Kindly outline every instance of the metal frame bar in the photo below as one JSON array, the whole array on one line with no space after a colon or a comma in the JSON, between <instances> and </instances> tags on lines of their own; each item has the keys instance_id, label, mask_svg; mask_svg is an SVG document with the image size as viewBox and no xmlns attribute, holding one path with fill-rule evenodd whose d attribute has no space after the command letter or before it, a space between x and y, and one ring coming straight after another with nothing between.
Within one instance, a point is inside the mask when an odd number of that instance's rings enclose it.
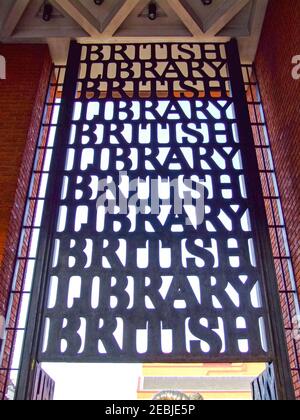
<instances>
[{"instance_id":1,"label":"metal frame bar","mask_svg":"<svg viewBox=\"0 0 300 420\"><path fill-rule=\"evenodd\" d=\"M281 306L282 312L287 309L288 315L284 321L284 325L287 341L292 340L292 344L289 349L290 367L292 374L294 384L297 385L300 381L300 350L297 342L295 338L291 336L293 330L298 327L295 324L295 316L300 315L299 300L291 254L290 253L288 237L285 220L281 205L281 195L277 183L276 169L273 161L272 152L272 145L270 142L268 128L263 109L263 101L260 94L259 82L257 79L255 67L248 65L243 65L242 68L244 72L245 83L249 112L259 167L260 174L264 174L267 167L272 168L268 173L272 176L261 177L261 182L264 188L264 199L268 217L268 227L274 232L273 243L273 259L275 264L279 295L281 300ZM296 398L300 396L298 391Z\"/></svg>"},{"instance_id":2,"label":"metal frame bar","mask_svg":"<svg viewBox=\"0 0 300 420\"><path fill-rule=\"evenodd\" d=\"M28 186L25 205L23 213L23 225L20 229L18 250L15 257L15 269L10 281L9 292L9 297L6 309L6 336L2 344L0 360L0 372L4 380L1 387L0 399L6 399L6 393L11 373L14 372L18 374L19 368L12 368L12 364L14 356L14 348L18 332L25 331L25 328L19 328L19 319L22 309L24 296L31 296L31 290L25 291L28 265L29 261L35 262L37 258L30 258L29 253L34 230L40 227L34 226L37 213L37 204L44 201L38 194L42 180L42 176L34 173L34 169L39 164L43 165L48 147L49 134L52 127L50 123L45 129L44 122L52 119L57 96L58 84L50 82L57 72L57 80L60 80L64 66L52 66L48 80L48 90L45 96L42 117L39 130L39 137L35 148L34 157L31 170L31 179ZM10 349L8 360L4 360L3 355L8 345ZM11 344L7 344L7 336L10 335ZM28 236L24 239L24 231L28 232ZM14 312L14 316L12 319L13 304L15 305ZM28 219L30 225L26 226ZM45 105L48 101L48 106Z\"/></svg>"},{"instance_id":3,"label":"metal frame bar","mask_svg":"<svg viewBox=\"0 0 300 420\"><path fill-rule=\"evenodd\" d=\"M34 379L34 374L37 348L40 337L41 321L41 313L44 302L46 298L45 293L46 287L47 271L51 250L51 239L55 221L57 216L53 211L57 206L55 205L60 195L60 186L62 181L58 175L60 170L64 165L66 150L65 144L69 141L66 133L70 132L73 109L73 99L74 101L77 85L77 79L80 61L81 46L72 40L70 47L62 95L56 135L57 151L57 155L60 159L53 159L51 165L51 169L56 176L51 177L48 183L47 192L45 200L51 200L53 205L45 208L42 224L42 228L39 246L39 255L44 257L39 258L35 271L34 278L34 283L35 293L32 297L30 308L21 367L16 396L16 400L25 400L30 399L31 391Z\"/></svg>"},{"instance_id":4,"label":"metal frame bar","mask_svg":"<svg viewBox=\"0 0 300 420\"><path fill-rule=\"evenodd\" d=\"M265 288L265 293L268 301L267 303L269 319L269 325L272 336L273 351L275 356L274 365L279 400L294 400L295 396L290 373L290 368L282 318L280 302L277 290L277 282L274 264L266 212L264 205L263 192L260 179L257 159L255 151L253 135L246 97L237 41L232 39L227 46L229 73L231 77L231 86L234 103L238 121L239 121L238 128L241 143L244 150L244 154L247 158L244 163L246 169L246 173L252 174L251 180L248 180L249 192L249 198L252 208L252 214L255 215L252 221L258 253L258 257L264 278L263 284Z\"/></svg>"}]
</instances>

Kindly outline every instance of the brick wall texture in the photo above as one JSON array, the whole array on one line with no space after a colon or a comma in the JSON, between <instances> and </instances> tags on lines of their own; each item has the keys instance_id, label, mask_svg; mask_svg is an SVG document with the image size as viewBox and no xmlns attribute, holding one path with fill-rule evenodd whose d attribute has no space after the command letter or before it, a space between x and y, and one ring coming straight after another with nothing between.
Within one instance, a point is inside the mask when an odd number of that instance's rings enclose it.
<instances>
[{"instance_id":1,"label":"brick wall texture","mask_svg":"<svg viewBox=\"0 0 300 420\"><path fill-rule=\"evenodd\" d=\"M14 269L14 264L28 187L34 155L36 142L38 137L45 96L47 91L49 75L51 68L51 61L47 45L0 45L0 54L6 58L6 80L0 80L0 315L5 315L7 304L8 293ZM9 366L9 348L12 343L12 336L8 334L3 362L3 366ZM11 325L14 325L17 306L17 300L13 305ZM0 375L0 390L3 380L3 375Z\"/></svg>"},{"instance_id":2,"label":"brick wall texture","mask_svg":"<svg viewBox=\"0 0 300 420\"><path fill-rule=\"evenodd\" d=\"M0 81L0 207L0 294L1 298L0 305L0 314L4 314L7 283L7 279L11 277L18 238L32 163L43 107L51 63L47 45L0 45L0 54L6 58L7 68L7 79Z\"/></svg>"},{"instance_id":3,"label":"brick wall texture","mask_svg":"<svg viewBox=\"0 0 300 420\"><path fill-rule=\"evenodd\" d=\"M300 80L294 80L292 76L292 58L300 53L300 0L270 0L255 63L263 101L270 137L284 213L298 290L300 295L300 214L299 210L300 202ZM295 349L292 337L288 337L288 346L290 351L293 367L298 366L295 357ZM300 400L300 387L299 376L294 372L294 380L297 396ZM287 307L283 307L283 313L286 318ZM298 342L298 353L300 356L300 343Z\"/></svg>"},{"instance_id":4,"label":"brick wall texture","mask_svg":"<svg viewBox=\"0 0 300 420\"><path fill-rule=\"evenodd\" d=\"M292 57L300 54L300 0L271 0L269 5L262 35L255 63L261 90L263 103L270 134L271 142L276 166L277 174L287 226L297 283L300 292L300 248L299 244L300 232L300 215L299 211L300 199L300 81L292 79Z\"/></svg>"}]
</instances>

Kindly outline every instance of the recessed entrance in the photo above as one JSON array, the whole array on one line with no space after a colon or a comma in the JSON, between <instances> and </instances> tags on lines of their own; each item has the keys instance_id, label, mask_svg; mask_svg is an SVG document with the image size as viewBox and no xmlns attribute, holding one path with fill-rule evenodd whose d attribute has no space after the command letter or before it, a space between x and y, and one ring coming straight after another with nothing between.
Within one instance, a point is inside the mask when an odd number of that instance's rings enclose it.
<instances>
[{"instance_id":1,"label":"recessed entrance","mask_svg":"<svg viewBox=\"0 0 300 420\"><path fill-rule=\"evenodd\" d=\"M151 400L159 393L163 391L179 391L192 398L196 399L201 397L205 400L252 400L252 383L267 367L263 364L248 364L238 363L236 364L113 364L68 365L64 364L43 364L42 367L55 382L54 400Z\"/></svg>"},{"instance_id":2,"label":"recessed entrance","mask_svg":"<svg viewBox=\"0 0 300 420\"><path fill-rule=\"evenodd\" d=\"M20 399L30 398L35 382L29 367L34 359L48 374L58 377L64 370L69 371L74 363L83 363L73 371L79 379L87 362L86 373L98 362L99 376L112 363L111 372L127 363L172 363L221 364L274 363L277 378L285 376L286 355L281 343L280 311L266 217L240 65L235 43L226 44L165 45L162 49L155 46L72 45L61 99L55 100L56 120L50 117L50 142L39 147L46 153L36 172L42 176L39 188L31 190L31 200L37 205L33 225L24 227L24 234L30 231L30 251L19 256L31 267L32 289L28 323L24 322L25 342L17 394ZM142 383L146 386L160 387L151 376ZM164 384L169 386L175 377L166 377ZM185 375L175 385L183 387ZM142 375L137 364L132 369Z\"/></svg>"}]
</instances>

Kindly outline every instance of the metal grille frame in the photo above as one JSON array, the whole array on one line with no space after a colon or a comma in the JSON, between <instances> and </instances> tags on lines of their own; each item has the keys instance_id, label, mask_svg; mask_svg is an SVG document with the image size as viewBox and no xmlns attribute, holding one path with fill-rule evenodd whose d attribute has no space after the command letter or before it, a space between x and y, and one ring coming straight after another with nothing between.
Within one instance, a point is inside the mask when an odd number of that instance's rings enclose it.
<instances>
[{"instance_id":1,"label":"metal grille frame","mask_svg":"<svg viewBox=\"0 0 300 420\"><path fill-rule=\"evenodd\" d=\"M274 367L271 363L266 370L252 383L252 390L253 400L258 401L274 401L278 400L275 379Z\"/></svg>"},{"instance_id":2,"label":"metal grille frame","mask_svg":"<svg viewBox=\"0 0 300 420\"><path fill-rule=\"evenodd\" d=\"M273 160L272 153L272 143L270 140L267 122L264 115L263 102L260 92L259 82L257 76L255 66L249 65L243 65L242 68L252 129L264 199L270 236L277 280L278 290L283 317L286 340L288 348L291 372L297 399L300 399L300 392L299 388L300 378L300 346L299 327L300 317L299 300L293 266L292 257L290 251L286 225L281 203L281 197L277 182L276 167Z\"/></svg>"},{"instance_id":3,"label":"metal grille frame","mask_svg":"<svg viewBox=\"0 0 300 420\"><path fill-rule=\"evenodd\" d=\"M116 233L112 230L99 234L87 224L87 229L82 228L80 232L74 233L75 210L79 205L88 207L92 222L95 216L95 202L86 198L89 194L87 184L91 177L100 176L98 166L91 165L92 169L82 171L80 164L83 152L88 146L81 145L81 136L84 131L83 127L89 125L94 128L94 124L102 122L104 129L111 128L111 122L105 123L105 109L99 105L102 112L89 122L89 116L84 117L86 109L93 99L97 99L100 91L102 103L106 104L108 100L113 100L118 110L118 99L126 99L126 104L132 105L131 101L136 99L141 107L146 107L147 102L138 88L144 84L147 88L148 80L143 74L138 79L134 71L126 67L133 64L128 60L124 62L124 50L131 50L132 55L141 66L144 62L137 52L144 47L139 45L113 46L81 46L81 62L78 79L76 101L83 104L83 111L77 124L75 138L70 140L64 135L65 149L62 156L66 156L74 150L75 155L73 167L70 174L65 166L59 168L56 189L60 191L63 176L67 178L70 189L65 199L56 195L57 205L54 209L56 226L60 216L57 208L63 206L69 210L65 229L61 232L52 232L50 258L52 262L55 251L53 244L56 239L60 244L60 257L74 255L75 260L81 261L80 253L82 249L81 238L91 238L95 245L99 246L99 252L108 258L109 254L101 249L100 240L110 240L114 247L120 238L132 247L148 240L150 242L152 253L151 261L156 261L153 249L158 248L157 237L162 240L165 246L172 247L172 254L176 256L170 269L159 268L158 262L144 270L134 267L134 255L132 254L127 267L121 268L116 258L112 264L116 265L110 270L94 263L89 270L85 270L81 262L73 269L68 267L68 261L59 259L56 267L48 268L48 279L57 276L59 294L54 308L45 308L43 324L50 323L50 329L47 351L43 352L40 345L38 360L49 362L67 361L88 362L118 362L183 361L187 360L208 361L213 357L223 361L236 360L247 360L268 361L273 351L262 349L260 333L258 322L265 316L264 308L252 306L248 295L262 272L258 267L252 268L249 257L248 242L253 239L258 250L256 231L243 232L240 219L248 208L252 208L247 197L243 197L237 181L244 174L241 167L234 168L233 160L240 151L244 153L245 138L238 143L232 132L236 124L239 130L239 119L226 117L229 106L236 105L235 98L231 98L230 83L233 78L227 71L228 54L225 44L197 44L190 46L199 53L200 60L193 51L195 58L189 61L188 73L193 71L200 74L193 79L204 96L200 101L203 117L189 120L175 107L179 100L172 101L178 77L180 86L182 82L179 76L173 74L180 64L187 65L185 59L173 59L174 50L181 51L178 44L164 44L159 47L166 51L166 58L156 58L153 51L156 45L147 46L151 53L151 61L144 60L154 68L160 65L166 65L169 70L163 72L162 81L155 78L150 85L149 100L156 105L161 92L157 90L157 83L163 83L167 91L166 99L168 108L176 109L183 121L201 121L201 126L207 121L211 141L204 146L208 156L214 149L227 163L228 167L222 170L217 164L205 172L204 168L191 169L186 166L176 170L167 169L148 158L155 168L155 173L143 168L132 171L130 165L124 165L124 169L130 173L130 179L163 176L172 178L183 174L188 178L199 171L208 177L210 173L214 188L213 199L206 198L206 203L219 214L219 207L229 214L230 205L239 205L239 215L231 213L233 229L231 234L217 222L217 215L211 217L211 223L219 227L216 233L208 233L207 228L200 228L196 231L192 228L185 227L182 234L171 232L169 225L161 227L155 223L155 217L148 219L155 227L153 234L142 229L142 225L144 221L142 216L137 220L136 233L130 233L124 227ZM158 271L163 277L176 273L172 285L172 298L155 311L135 308L131 311L113 309L105 306L105 302L102 302L99 309L92 311L88 300L91 288L91 274L99 271L104 278L102 284L108 284L108 276L115 276L119 281L117 290L122 290L124 283L123 276L129 275L133 277L136 288L143 293L141 276L149 276L152 281ZM219 270L212 267L211 258L205 269L205 286L207 297L202 304L202 310L193 302L188 284L184 282L182 275L197 275L201 270L195 266L184 269L180 261L182 260L177 245L185 238L191 241L200 239L205 242L208 236L217 242L217 247L225 251L219 252ZM224 315L226 348L224 352L220 352L220 341L211 335L206 337L213 351L206 354L195 347L190 353L183 350L181 330L183 330L182 321L196 315L208 318L210 328L217 328L216 317ZM150 343L151 351L140 355L133 347L133 333L130 329L124 340L124 347L128 350L120 351L114 339L109 338L110 331L98 333L96 327L97 317L105 318L112 329L115 318L119 317L131 326L143 328L149 322L152 336ZM206 278L210 274L216 276L219 288L214 289L216 295L222 302L222 287L227 285L228 278L232 279L234 287L239 285L238 274L248 275L247 285L239 288L241 303L239 309L234 308L234 304L224 304L224 311L209 306L210 288ZM71 308L67 308L65 297L68 293L69 280L73 276L80 276L85 285L80 301ZM157 329L157 322L164 322L173 332L173 351L168 355L159 350L159 333ZM79 328L79 317L83 317L87 323L85 349L78 353L80 345L78 337L71 341L72 333ZM180 300L181 291L179 287L183 287L188 298L186 310L170 310L175 295ZM232 200L223 198L220 178L225 174L230 175L231 181ZM103 143L99 146L93 145L96 156L100 156L103 148L108 147L116 160L115 152L116 146L108 142L105 133ZM79 203L73 197L77 176L83 178L83 196ZM124 162L126 162L126 148L133 147L142 155L145 149L145 145L140 145L135 142L129 146L121 142L118 146L125 156ZM249 339L250 350L245 354L237 349L237 336ZM229 324L240 316L247 318L247 332ZM99 354L94 347L99 335L109 349L106 354ZM122 74L123 79L115 81L110 79L107 67L112 65L117 67L116 73ZM240 268L231 268L228 255L238 255L242 262ZM118 180L119 172L112 161L113 169L101 171L101 176L109 175ZM232 237L236 237L238 251L226 249L225 243ZM181 152L180 146L171 138L167 145L161 145L160 148L173 147L172 152ZM221 132L227 139L226 145L218 143L212 146L213 140ZM111 117L115 125L121 126L126 123L134 124L128 116L121 124L116 114ZM222 117L212 118L208 110L214 103ZM63 352L59 349L60 337L68 341L68 349ZM150 123L143 113L136 123L143 124ZM191 105L193 117L195 113L196 104L191 97L187 102ZM97 72L102 59L101 78L93 77L93 73ZM71 251L68 244L74 239L77 247ZM196 321L192 318L190 324L194 332ZM124 225L126 215L117 219ZM227 158L226 146L230 147L231 151ZM170 325L173 318L177 318L176 325ZM110 288L103 286L107 297ZM157 145L150 143L150 147L156 151ZM201 160L195 152L195 163ZM92 144L96 140L90 135L89 139ZM152 124L164 123L164 118ZM63 328L63 318L69 323ZM224 126L223 130L216 128L218 124ZM55 193L50 195L48 203L53 199ZM122 304L126 300L117 295ZM225 271L228 276L222 282ZM152 300L159 306L158 299ZM48 282L48 296L51 284ZM132 92L127 92L132 84ZM168 313L168 317L164 318L164 312ZM179 225L185 219L179 219ZM73 143L66 144L67 139ZM148 159L142 158L141 163ZM171 120L167 123L171 127ZM209 247L209 240L205 246ZM180 324L180 330L176 329ZM198 68L194 69L196 63ZM212 160L208 162L212 165Z\"/></svg>"},{"instance_id":4,"label":"metal grille frame","mask_svg":"<svg viewBox=\"0 0 300 420\"><path fill-rule=\"evenodd\" d=\"M33 284L33 278L37 260L36 249L40 234L40 230L47 183L47 175L44 169L50 165L54 145L54 141L57 124L58 112L60 104L60 93L64 83L66 66L53 66L49 75L48 90L44 103L43 112L39 134L37 141L31 174L31 179L29 184L23 218L23 225L19 237L19 246L15 261L15 267L14 274L11 280L9 298L6 310L6 326L4 339L1 346L0 365L1 384L0 389L0 400L4 400L14 398L20 371L21 360L27 324L27 319L31 297L34 293Z\"/></svg>"},{"instance_id":5,"label":"metal grille frame","mask_svg":"<svg viewBox=\"0 0 300 420\"><path fill-rule=\"evenodd\" d=\"M240 63L237 42L232 41L226 45L222 44L226 55L220 63L228 65L229 78L223 74L221 78L225 83L220 83L217 75L217 83L210 84L210 78L204 77L204 94L214 96L217 91L221 92L220 99L232 94L236 117L238 121L238 131L244 162L245 174L254 174L247 181L247 189L248 203L250 210L253 233L254 248L260 273L264 277L262 299L266 295L269 325L272 336L269 358L276 366L276 377L279 395L284 399L292 399L293 395L290 382L286 349L282 333L283 332L278 295L276 289L276 282L264 205L262 199L256 200L257 196L262 197L259 175L255 153L252 142L252 133L243 86L243 79ZM36 279L42 280L31 305L31 310L29 316L29 330L26 337L27 345L24 350L22 374L18 389L18 399L26 399L26 390L30 389L32 378L28 373L28 367L32 360L42 356L39 352L45 320L41 319L36 320L36 313L43 313L46 304L49 269L54 253L54 241L59 213L59 204L63 183L61 175L65 166L67 147L70 138L65 134L71 132L74 100L89 99L96 97L102 89L90 78L91 68L83 76L81 82L76 79L81 76L82 70L80 66L83 48L93 48L72 43L70 48L66 79L62 99L62 104L56 140L58 142L57 157L51 168L55 176L50 177L47 194L48 200L52 205L45 209L44 218L47 227L39 247L39 251L43 258L36 271ZM128 99L127 90L127 82L117 81L116 93L112 82L109 87L108 94L102 99ZM144 361L167 361L176 359L157 357L154 352L151 358L150 352L148 358L143 357ZM262 361L264 357L253 354L253 358L249 355L238 359L245 361ZM159 96L156 88L151 85L150 97L153 101ZM80 327L76 319L71 319L67 325L73 325L76 330ZM141 95L133 83L133 97L139 99ZM102 49L97 45L95 61L105 59L97 52ZM74 358L68 359L76 361L77 350L71 348L71 355L74 350ZM209 49L209 45L200 45L201 50ZM172 91L168 90L168 94L174 94L175 87L172 83ZM214 68L217 74L223 68L219 64L218 69ZM116 52L118 46L110 46L112 51ZM202 358L201 361L210 361L211 357ZM113 345L109 343L109 351L113 351ZM175 355L177 362L184 359ZM83 90L80 83L87 83ZM200 361L200 356L192 358ZM87 94L90 86L94 88ZM127 362L133 359L126 357ZM121 55L120 62L125 58ZM117 362L117 356L112 359ZM129 79L134 76L130 73ZM78 361L83 361L82 356ZM168 48L173 48L168 44ZM33 342L33 346L28 345Z\"/></svg>"},{"instance_id":6,"label":"metal grille frame","mask_svg":"<svg viewBox=\"0 0 300 420\"><path fill-rule=\"evenodd\" d=\"M27 343L33 342L33 346L29 347L25 346L22 360L21 375L19 383L17 399L25 399L34 380L30 374L30 367L31 363L35 358L37 347L37 331L41 329L40 319L36 325L36 312L43 304L45 296L42 284L39 284L34 296L32 296L31 303L31 308L35 308L29 316L29 328L27 331ZM70 81L75 79L77 70L73 63L80 59L78 49L74 48L74 43L69 55L68 72L69 74L64 85L62 101L62 108L60 114L61 127L58 127L57 137L63 137L64 130L68 129L68 123L71 119L72 106L70 106L74 97L76 89ZM279 346L281 350L276 352L279 358L275 361L277 374L277 383L279 383L279 397L282 399L292 399L293 397L289 384L289 379L288 374L284 373L286 369L286 361L284 356L285 348L280 336L280 318L278 308L276 312L276 296L271 284L268 294L269 300L275 299L275 307L273 310L279 322L275 328L279 328L274 334L277 338L277 343L275 343L275 350ZM243 82L241 73L239 73L240 65L238 58L238 52L236 43L232 42L227 48L235 59L231 60L231 79L236 81L232 87L236 102L236 109L244 121L243 131L249 135L249 118L248 114L243 107L245 103L244 93L238 93ZM46 238L44 237L41 245L45 257L50 251L48 247ZM44 270L43 264L40 261L35 271L38 278ZM53 215L49 212L43 217L49 217L49 221L54 221ZM50 184L48 188L54 187L55 180L49 180ZM269 240L267 236L264 237L264 244L268 244ZM272 263L268 269L272 276ZM7 373L9 369L4 369ZM270 290L273 292L269 295ZM59 164L56 161L55 165ZM33 225L30 229L33 230Z\"/></svg>"}]
</instances>

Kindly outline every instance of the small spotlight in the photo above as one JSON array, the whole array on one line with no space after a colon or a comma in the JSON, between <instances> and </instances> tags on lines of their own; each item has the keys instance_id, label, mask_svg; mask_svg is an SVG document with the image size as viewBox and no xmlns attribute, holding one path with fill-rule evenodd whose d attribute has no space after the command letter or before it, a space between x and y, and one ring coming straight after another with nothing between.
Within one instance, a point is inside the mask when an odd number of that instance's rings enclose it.
<instances>
[{"instance_id":1,"label":"small spotlight","mask_svg":"<svg viewBox=\"0 0 300 420\"><path fill-rule=\"evenodd\" d=\"M49 22L51 19L53 11L53 6L49 3L45 3L43 11L43 19L45 22Z\"/></svg>"},{"instance_id":2,"label":"small spotlight","mask_svg":"<svg viewBox=\"0 0 300 420\"><path fill-rule=\"evenodd\" d=\"M203 5L207 6L212 4L212 0L201 0L203 4Z\"/></svg>"},{"instance_id":3,"label":"small spotlight","mask_svg":"<svg viewBox=\"0 0 300 420\"><path fill-rule=\"evenodd\" d=\"M157 7L155 3L154 2L150 2L152 3L149 3L148 10L148 18L151 20L155 20L157 17Z\"/></svg>"},{"instance_id":4,"label":"small spotlight","mask_svg":"<svg viewBox=\"0 0 300 420\"><path fill-rule=\"evenodd\" d=\"M94 3L97 5L102 5L104 1L105 0L94 0Z\"/></svg>"}]
</instances>

